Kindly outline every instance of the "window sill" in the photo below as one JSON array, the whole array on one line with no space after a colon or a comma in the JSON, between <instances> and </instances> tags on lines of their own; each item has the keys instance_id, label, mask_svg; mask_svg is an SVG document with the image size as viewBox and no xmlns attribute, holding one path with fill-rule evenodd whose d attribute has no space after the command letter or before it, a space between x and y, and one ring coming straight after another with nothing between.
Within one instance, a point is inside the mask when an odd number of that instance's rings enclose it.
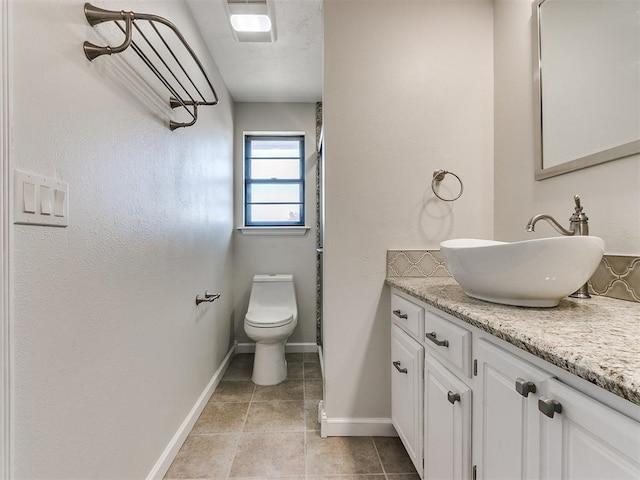
<instances>
[{"instance_id":1,"label":"window sill","mask_svg":"<svg viewBox=\"0 0 640 480\"><path fill-rule=\"evenodd\" d=\"M277 227L279 226L269 227L239 227L236 229L244 235L254 236L258 235L273 236L301 236L305 235L312 228L307 226L285 226Z\"/></svg>"}]
</instances>

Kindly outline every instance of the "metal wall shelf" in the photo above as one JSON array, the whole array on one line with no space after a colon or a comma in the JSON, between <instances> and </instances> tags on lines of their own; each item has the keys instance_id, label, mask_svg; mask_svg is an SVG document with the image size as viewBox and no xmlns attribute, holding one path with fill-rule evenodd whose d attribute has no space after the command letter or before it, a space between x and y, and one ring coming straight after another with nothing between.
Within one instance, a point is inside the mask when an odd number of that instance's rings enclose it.
<instances>
[{"instance_id":1,"label":"metal wall shelf","mask_svg":"<svg viewBox=\"0 0 640 480\"><path fill-rule=\"evenodd\" d=\"M169 104L172 109L181 107L188 113L192 120L188 122L178 122L171 120L169 125L171 130L196 124L199 105L216 105L219 101L215 90L200 61L179 30L169 21L157 15L120 11L105 10L94 6L86 2L83 9L88 22L92 26L107 22L113 22L124 35L124 42L117 46L101 46L85 41L83 47L86 57L91 61L100 56L121 53L130 47L166 89L170 93ZM195 78L188 73L188 68L194 69L199 78ZM166 37L161 30L174 34Z\"/></svg>"}]
</instances>

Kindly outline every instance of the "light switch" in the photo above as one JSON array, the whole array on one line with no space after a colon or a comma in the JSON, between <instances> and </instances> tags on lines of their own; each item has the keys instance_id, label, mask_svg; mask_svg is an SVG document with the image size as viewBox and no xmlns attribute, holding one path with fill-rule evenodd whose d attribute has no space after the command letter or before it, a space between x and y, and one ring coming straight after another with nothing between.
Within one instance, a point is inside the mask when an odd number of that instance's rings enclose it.
<instances>
[{"instance_id":1,"label":"light switch","mask_svg":"<svg viewBox=\"0 0 640 480\"><path fill-rule=\"evenodd\" d=\"M64 217L65 215L66 193L64 190L60 190L56 189L54 196L54 215L57 217Z\"/></svg>"},{"instance_id":2,"label":"light switch","mask_svg":"<svg viewBox=\"0 0 640 480\"><path fill-rule=\"evenodd\" d=\"M36 210L36 188L35 184L24 181L23 184L23 212L25 213L34 214Z\"/></svg>"},{"instance_id":3,"label":"light switch","mask_svg":"<svg viewBox=\"0 0 640 480\"><path fill-rule=\"evenodd\" d=\"M62 227L68 226L69 209L68 200L68 183L54 178L50 178L25 172L15 169L13 186L14 194L14 224Z\"/></svg>"},{"instance_id":4,"label":"light switch","mask_svg":"<svg viewBox=\"0 0 640 480\"><path fill-rule=\"evenodd\" d=\"M53 210L53 193L51 188L47 186L40 186L40 213L43 215L51 215Z\"/></svg>"}]
</instances>

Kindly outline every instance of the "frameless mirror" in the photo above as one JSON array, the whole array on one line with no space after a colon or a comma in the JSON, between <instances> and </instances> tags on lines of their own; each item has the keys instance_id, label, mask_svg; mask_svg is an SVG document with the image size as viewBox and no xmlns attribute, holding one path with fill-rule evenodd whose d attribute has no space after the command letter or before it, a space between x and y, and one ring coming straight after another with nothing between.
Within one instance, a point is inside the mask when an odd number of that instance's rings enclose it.
<instances>
[{"instance_id":1,"label":"frameless mirror","mask_svg":"<svg viewBox=\"0 0 640 480\"><path fill-rule=\"evenodd\" d=\"M536 157L535 179L539 180L635 154L640 153L640 0L538 0L534 5L534 18L537 24L536 102L538 107L536 123Z\"/></svg>"}]
</instances>

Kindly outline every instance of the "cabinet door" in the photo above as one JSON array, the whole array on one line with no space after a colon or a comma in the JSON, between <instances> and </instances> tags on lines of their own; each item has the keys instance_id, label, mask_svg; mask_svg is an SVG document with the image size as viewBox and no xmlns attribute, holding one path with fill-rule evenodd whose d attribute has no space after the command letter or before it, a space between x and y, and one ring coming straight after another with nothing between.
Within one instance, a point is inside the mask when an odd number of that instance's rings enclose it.
<instances>
[{"instance_id":1,"label":"cabinet door","mask_svg":"<svg viewBox=\"0 0 640 480\"><path fill-rule=\"evenodd\" d=\"M547 479L588 480L592 479L621 480L640 479L640 423L555 380L550 380L548 396L541 399L543 403L557 402L553 414L547 406L547 414L540 413L542 419L543 461L543 478ZM540 405L543 411L545 405Z\"/></svg>"},{"instance_id":2,"label":"cabinet door","mask_svg":"<svg viewBox=\"0 0 640 480\"><path fill-rule=\"evenodd\" d=\"M538 480L540 476L540 415L537 404L539 396L544 393L551 375L518 358L512 354L480 338L474 351L478 362L478 387L476 391L476 399L475 424L477 429L474 456L480 478L487 480L510 480L523 479Z\"/></svg>"},{"instance_id":3,"label":"cabinet door","mask_svg":"<svg viewBox=\"0 0 640 480\"><path fill-rule=\"evenodd\" d=\"M471 415L472 393L468 386L430 355L425 355L425 455L424 478L431 480L458 480L470 478L471 464L470 458L471 448Z\"/></svg>"},{"instance_id":4,"label":"cabinet door","mask_svg":"<svg viewBox=\"0 0 640 480\"><path fill-rule=\"evenodd\" d=\"M392 345L391 349L392 361L391 369L392 381L392 422L418 472L422 475L422 468L423 436L422 432L423 416L422 387L424 348L396 325L392 325Z\"/></svg>"}]
</instances>

